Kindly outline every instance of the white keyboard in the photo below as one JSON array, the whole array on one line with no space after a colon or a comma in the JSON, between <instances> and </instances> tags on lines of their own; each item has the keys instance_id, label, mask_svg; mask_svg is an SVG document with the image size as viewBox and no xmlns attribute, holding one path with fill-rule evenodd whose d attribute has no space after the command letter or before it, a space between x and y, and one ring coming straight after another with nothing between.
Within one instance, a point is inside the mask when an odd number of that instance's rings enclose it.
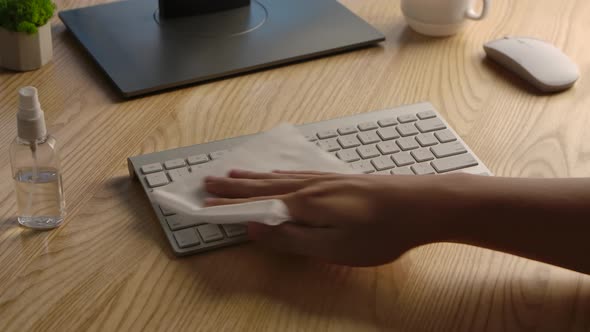
<instances>
[{"instance_id":1,"label":"white keyboard","mask_svg":"<svg viewBox=\"0 0 590 332\"><path fill-rule=\"evenodd\" d=\"M351 167L368 174L385 175L418 175L439 174L458 171L484 175L492 174L434 108L430 103L421 103L307 124L298 126L305 136L326 151L334 154L340 159L349 163ZM201 224L179 229L180 220L186 217L160 207L152 195L152 188L168 185L193 172L199 172L199 166L216 159L221 158L234 146L243 141L247 136L233 138L132 157L128 159L130 174L140 180L144 190L176 255L188 255L239 243L246 241L246 230L244 225L225 225Z\"/></svg>"}]
</instances>

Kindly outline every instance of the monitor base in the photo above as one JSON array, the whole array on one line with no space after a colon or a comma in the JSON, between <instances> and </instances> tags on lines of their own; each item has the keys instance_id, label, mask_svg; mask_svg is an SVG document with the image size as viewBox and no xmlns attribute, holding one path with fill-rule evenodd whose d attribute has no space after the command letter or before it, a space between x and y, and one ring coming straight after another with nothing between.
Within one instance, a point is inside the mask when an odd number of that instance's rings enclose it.
<instances>
[{"instance_id":1,"label":"monitor base","mask_svg":"<svg viewBox=\"0 0 590 332\"><path fill-rule=\"evenodd\" d=\"M334 0L251 0L251 5L229 10L188 17L160 19L157 0L129 0L60 12L59 17L114 83L124 97L131 97L190 84L208 81L225 77L365 46L384 40L384 36L368 24Z\"/></svg>"},{"instance_id":2,"label":"monitor base","mask_svg":"<svg viewBox=\"0 0 590 332\"><path fill-rule=\"evenodd\" d=\"M160 15L164 18L184 17L210 13L234 9L250 5L251 0L195 0L191 1L183 0L159 0L159 9Z\"/></svg>"},{"instance_id":3,"label":"monitor base","mask_svg":"<svg viewBox=\"0 0 590 332\"><path fill-rule=\"evenodd\" d=\"M268 12L260 3L253 1L251 5L213 13L174 18L162 18L157 8L154 14L154 20L159 26L162 35L174 38L181 36L184 38L190 39L203 37L208 38L222 38L236 36L251 32L256 29L262 27L268 18Z\"/></svg>"}]
</instances>

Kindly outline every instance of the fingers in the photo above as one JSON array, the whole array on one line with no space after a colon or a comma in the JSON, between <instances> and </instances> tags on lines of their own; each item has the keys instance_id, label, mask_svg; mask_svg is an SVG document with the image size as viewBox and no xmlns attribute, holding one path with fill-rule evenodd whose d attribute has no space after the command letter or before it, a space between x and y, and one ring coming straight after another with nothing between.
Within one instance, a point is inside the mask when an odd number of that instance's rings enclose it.
<instances>
[{"instance_id":1,"label":"fingers","mask_svg":"<svg viewBox=\"0 0 590 332\"><path fill-rule=\"evenodd\" d=\"M248 198L209 198L205 199L205 207L210 207L224 205L229 205L246 203L264 200L278 199L282 199L284 197L276 195L278 196L267 196Z\"/></svg>"},{"instance_id":2,"label":"fingers","mask_svg":"<svg viewBox=\"0 0 590 332\"><path fill-rule=\"evenodd\" d=\"M321 176L328 175L334 175L338 173L333 173L314 171L300 171L280 170L276 170L272 172L275 174L286 176L290 176L305 177L305 178Z\"/></svg>"},{"instance_id":3,"label":"fingers","mask_svg":"<svg viewBox=\"0 0 590 332\"><path fill-rule=\"evenodd\" d=\"M261 196L279 195L297 191L309 185L318 181L330 180L335 178L337 174L311 171L277 171L270 173L264 173L240 170L231 170L228 177L207 177L205 180L205 187L207 191L217 196L229 198L243 198Z\"/></svg>"},{"instance_id":4,"label":"fingers","mask_svg":"<svg viewBox=\"0 0 590 332\"><path fill-rule=\"evenodd\" d=\"M256 172L236 169L235 170L231 170L228 175L231 178L255 179L283 179L288 178L290 177L284 175L267 172Z\"/></svg>"},{"instance_id":5,"label":"fingers","mask_svg":"<svg viewBox=\"0 0 590 332\"><path fill-rule=\"evenodd\" d=\"M328 173L317 172L299 171L280 171L266 172L262 173L243 170L231 170L228 176L232 178L260 179L306 179L323 175L330 174Z\"/></svg>"},{"instance_id":6,"label":"fingers","mask_svg":"<svg viewBox=\"0 0 590 332\"><path fill-rule=\"evenodd\" d=\"M207 177L204 184L205 188L208 192L217 196L228 198L241 198L279 195L296 191L304 187L305 183L297 179L262 179L240 178Z\"/></svg>"}]
</instances>

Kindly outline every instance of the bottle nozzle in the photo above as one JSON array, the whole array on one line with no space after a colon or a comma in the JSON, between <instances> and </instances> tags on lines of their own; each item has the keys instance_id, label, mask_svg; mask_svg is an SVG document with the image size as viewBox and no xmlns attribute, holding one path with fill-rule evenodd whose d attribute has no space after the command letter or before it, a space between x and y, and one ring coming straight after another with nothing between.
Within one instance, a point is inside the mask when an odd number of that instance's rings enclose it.
<instances>
[{"instance_id":1,"label":"bottle nozzle","mask_svg":"<svg viewBox=\"0 0 590 332\"><path fill-rule=\"evenodd\" d=\"M19 90L19 109L25 112L29 111L30 112L36 112L41 110L39 101L38 96L38 92L36 88L29 86L28 87L24 87Z\"/></svg>"},{"instance_id":2,"label":"bottle nozzle","mask_svg":"<svg viewBox=\"0 0 590 332\"><path fill-rule=\"evenodd\" d=\"M17 115L18 123L18 134L20 138L30 141L34 141L45 136L46 132L44 117L44 114L39 103L38 92L36 88L31 86L24 87L19 90L19 110Z\"/></svg>"}]
</instances>

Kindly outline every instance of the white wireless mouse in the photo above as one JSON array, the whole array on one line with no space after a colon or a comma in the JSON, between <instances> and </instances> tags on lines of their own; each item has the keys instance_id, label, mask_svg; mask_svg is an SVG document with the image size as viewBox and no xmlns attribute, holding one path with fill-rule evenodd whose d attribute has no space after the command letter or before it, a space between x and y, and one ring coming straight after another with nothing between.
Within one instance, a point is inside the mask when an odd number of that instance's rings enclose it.
<instances>
[{"instance_id":1,"label":"white wireless mouse","mask_svg":"<svg viewBox=\"0 0 590 332\"><path fill-rule=\"evenodd\" d=\"M560 50L551 44L537 39L524 37L507 37L489 42L484 45L484 49L488 57L513 72L539 89L544 92L555 92L564 90L569 88L576 82L579 77L579 71L577 65L567 56Z\"/></svg>"}]
</instances>

